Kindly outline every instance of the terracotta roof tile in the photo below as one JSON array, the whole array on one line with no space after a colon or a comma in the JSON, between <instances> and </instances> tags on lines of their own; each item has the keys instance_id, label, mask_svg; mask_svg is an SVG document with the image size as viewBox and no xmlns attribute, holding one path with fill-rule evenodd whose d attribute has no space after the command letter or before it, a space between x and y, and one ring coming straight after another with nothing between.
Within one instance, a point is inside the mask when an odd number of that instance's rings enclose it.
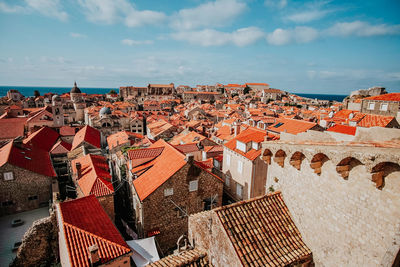
<instances>
[{"instance_id":1,"label":"terracotta roof tile","mask_svg":"<svg viewBox=\"0 0 400 267\"><path fill-rule=\"evenodd\" d=\"M113 194L114 190L111 180L110 170L105 157L97 155L89 154L79 158L72 161L71 163L74 174L77 174L76 163L80 162L81 166L81 176L77 178L77 182L84 195L87 196L92 194L98 197Z\"/></svg>"},{"instance_id":2,"label":"terracotta roof tile","mask_svg":"<svg viewBox=\"0 0 400 267\"><path fill-rule=\"evenodd\" d=\"M110 149L111 149L118 146L122 144L129 143L129 145L131 145L135 144L135 141L138 140L144 139L144 136L140 134L127 131L121 131L116 133L115 133L107 137L107 141L109 148Z\"/></svg>"},{"instance_id":3,"label":"terracotta roof tile","mask_svg":"<svg viewBox=\"0 0 400 267\"><path fill-rule=\"evenodd\" d=\"M168 256L146 266L147 267L183 267L183 266L188 267L206 267L211 266L208 261L207 252L198 248L192 250L188 250L184 251L177 255L172 255Z\"/></svg>"},{"instance_id":4,"label":"terracotta roof tile","mask_svg":"<svg viewBox=\"0 0 400 267\"><path fill-rule=\"evenodd\" d=\"M257 129L258 128L249 127L249 128L243 131L238 135L234 138L225 144L223 145L225 146L231 150L232 150L241 155L253 161L254 160L261 154L261 145L258 150L251 148L248 152L244 152L236 148L237 142L238 141L245 143L251 142L253 141L259 143L263 142L265 137L268 135L265 131Z\"/></svg>"},{"instance_id":5,"label":"terracotta roof tile","mask_svg":"<svg viewBox=\"0 0 400 267\"><path fill-rule=\"evenodd\" d=\"M23 140L23 143L28 146L33 146L37 147L46 151L50 151L51 149L54 145L59 136L57 132L50 128L46 126L45 126L33 133Z\"/></svg>"},{"instance_id":6,"label":"terracotta roof tile","mask_svg":"<svg viewBox=\"0 0 400 267\"><path fill-rule=\"evenodd\" d=\"M337 124L336 124L333 126L326 130L328 131L335 132L350 135L355 135L356 131L356 127L352 126Z\"/></svg>"},{"instance_id":7,"label":"terracotta roof tile","mask_svg":"<svg viewBox=\"0 0 400 267\"><path fill-rule=\"evenodd\" d=\"M90 267L88 251L88 247L97 244L100 258L102 264L106 263L123 255L130 253L131 250L104 210L94 195L64 202L59 204L62 221L62 226L64 231L67 248L70 260L72 266Z\"/></svg>"},{"instance_id":8,"label":"terracotta roof tile","mask_svg":"<svg viewBox=\"0 0 400 267\"><path fill-rule=\"evenodd\" d=\"M310 250L303 241L300 233L293 221L286 205L283 200L281 193L276 193L240 202L230 205L215 209L220 221L228 236L243 266L287 266L311 256Z\"/></svg>"},{"instance_id":9,"label":"terracotta roof tile","mask_svg":"<svg viewBox=\"0 0 400 267\"><path fill-rule=\"evenodd\" d=\"M71 149L72 145L61 140L60 140L51 148L50 153L53 154L63 154L68 153Z\"/></svg>"},{"instance_id":10,"label":"terracotta roof tile","mask_svg":"<svg viewBox=\"0 0 400 267\"><path fill-rule=\"evenodd\" d=\"M309 122L302 120L290 119L282 118L278 118L275 124L270 126L267 128L269 131L281 133L282 132L286 132L292 134L296 134L307 131L317 125L316 123Z\"/></svg>"},{"instance_id":11,"label":"terracotta roof tile","mask_svg":"<svg viewBox=\"0 0 400 267\"><path fill-rule=\"evenodd\" d=\"M391 101L400 102L400 93L389 93L387 94L386 94L364 98L364 100L376 100L387 101Z\"/></svg>"},{"instance_id":12,"label":"terracotta roof tile","mask_svg":"<svg viewBox=\"0 0 400 267\"><path fill-rule=\"evenodd\" d=\"M375 127L377 126L382 127L386 127L391 121L395 120L395 118L391 116L386 116L369 114L365 114L365 115L357 125L363 127Z\"/></svg>"},{"instance_id":13,"label":"terracotta roof tile","mask_svg":"<svg viewBox=\"0 0 400 267\"><path fill-rule=\"evenodd\" d=\"M27 118L2 118L4 119L0 119L0 139L13 139L19 136L24 136L24 129Z\"/></svg>"},{"instance_id":14,"label":"terracotta roof tile","mask_svg":"<svg viewBox=\"0 0 400 267\"><path fill-rule=\"evenodd\" d=\"M96 129L91 127L87 125L77 132L75 136L72 145L72 149L70 150L73 150L83 143L84 142L86 142L97 148L101 148L100 140L101 138L100 132Z\"/></svg>"},{"instance_id":15,"label":"terracotta roof tile","mask_svg":"<svg viewBox=\"0 0 400 267\"><path fill-rule=\"evenodd\" d=\"M152 160L147 163L136 168L131 170L134 174L136 172L139 174L137 179L133 180L133 184L140 199L143 200L153 192L166 181L186 164L185 157L184 155L163 140L161 138L148 149L163 148L162 152Z\"/></svg>"}]
</instances>

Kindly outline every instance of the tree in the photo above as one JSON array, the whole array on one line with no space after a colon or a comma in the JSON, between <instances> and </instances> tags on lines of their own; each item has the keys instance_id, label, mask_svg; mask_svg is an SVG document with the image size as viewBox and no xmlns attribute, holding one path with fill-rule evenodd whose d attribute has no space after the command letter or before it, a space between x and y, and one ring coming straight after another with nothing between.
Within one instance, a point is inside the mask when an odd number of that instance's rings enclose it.
<instances>
[{"instance_id":1,"label":"tree","mask_svg":"<svg viewBox=\"0 0 400 267\"><path fill-rule=\"evenodd\" d=\"M243 91L244 94L248 94L251 90L251 89L247 84Z\"/></svg>"},{"instance_id":2,"label":"tree","mask_svg":"<svg viewBox=\"0 0 400 267\"><path fill-rule=\"evenodd\" d=\"M34 90L34 94L35 98L40 96L40 92L38 90Z\"/></svg>"},{"instance_id":3,"label":"tree","mask_svg":"<svg viewBox=\"0 0 400 267\"><path fill-rule=\"evenodd\" d=\"M118 93L113 89L111 89L108 94L114 95Z\"/></svg>"}]
</instances>

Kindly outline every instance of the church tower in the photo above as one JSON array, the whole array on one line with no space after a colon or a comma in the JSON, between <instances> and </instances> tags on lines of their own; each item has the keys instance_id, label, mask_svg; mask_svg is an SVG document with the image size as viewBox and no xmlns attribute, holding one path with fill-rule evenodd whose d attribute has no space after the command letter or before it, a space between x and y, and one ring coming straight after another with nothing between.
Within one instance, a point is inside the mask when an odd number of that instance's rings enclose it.
<instances>
[{"instance_id":1,"label":"church tower","mask_svg":"<svg viewBox=\"0 0 400 267\"><path fill-rule=\"evenodd\" d=\"M52 98L52 106L53 122L54 122L53 126L56 127L60 127L64 125L64 113L62 103L60 96L56 95L55 94Z\"/></svg>"},{"instance_id":2,"label":"church tower","mask_svg":"<svg viewBox=\"0 0 400 267\"><path fill-rule=\"evenodd\" d=\"M78 121L84 121L84 110L86 106L82 97L82 94L80 90L77 86L76 82L75 82L73 87L70 92L71 101L73 102L74 108L76 113L75 120Z\"/></svg>"}]
</instances>

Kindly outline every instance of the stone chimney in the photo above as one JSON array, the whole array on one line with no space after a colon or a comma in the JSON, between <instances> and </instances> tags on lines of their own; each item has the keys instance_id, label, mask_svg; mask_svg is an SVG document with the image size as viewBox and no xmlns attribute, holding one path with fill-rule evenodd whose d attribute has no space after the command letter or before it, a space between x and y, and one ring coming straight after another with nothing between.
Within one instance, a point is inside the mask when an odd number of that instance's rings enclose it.
<instances>
[{"instance_id":1,"label":"stone chimney","mask_svg":"<svg viewBox=\"0 0 400 267\"><path fill-rule=\"evenodd\" d=\"M240 135L240 127L241 123L238 121L234 121L233 124L234 134L235 138L239 133Z\"/></svg>"},{"instance_id":2,"label":"stone chimney","mask_svg":"<svg viewBox=\"0 0 400 267\"><path fill-rule=\"evenodd\" d=\"M187 153L186 158L187 163L192 165L194 161L194 155L190 154L188 154Z\"/></svg>"},{"instance_id":3,"label":"stone chimney","mask_svg":"<svg viewBox=\"0 0 400 267\"><path fill-rule=\"evenodd\" d=\"M75 166L77 171L77 179L79 179L81 177L82 173L82 169L81 164L80 162L76 162Z\"/></svg>"},{"instance_id":4,"label":"stone chimney","mask_svg":"<svg viewBox=\"0 0 400 267\"><path fill-rule=\"evenodd\" d=\"M89 256L90 266L99 266L100 264L99 249L97 244L93 244L92 246L88 247Z\"/></svg>"}]
</instances>

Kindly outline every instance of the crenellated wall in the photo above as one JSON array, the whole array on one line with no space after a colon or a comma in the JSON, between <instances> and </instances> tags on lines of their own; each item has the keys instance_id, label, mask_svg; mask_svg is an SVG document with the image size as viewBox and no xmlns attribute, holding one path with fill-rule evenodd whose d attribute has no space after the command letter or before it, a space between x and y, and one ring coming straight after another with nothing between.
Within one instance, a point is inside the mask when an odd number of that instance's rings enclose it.
<instances>
[{"instance_id":1,"label":"crenellated wall","mask_svg":"<svg viewBox=\"0 0 400 267\"><path fill-rule=\"evenodd\" d=\"M269 165L268 169L266 190L280 190L297 226L302 234L304 240L313 253L314 260L317 266L391 266L400 248L400 149L393 145L379 145L349 143L345 144L329 143L321 144L301 142L264 142L262 157Z\"/></svg>"}]
</instances>

